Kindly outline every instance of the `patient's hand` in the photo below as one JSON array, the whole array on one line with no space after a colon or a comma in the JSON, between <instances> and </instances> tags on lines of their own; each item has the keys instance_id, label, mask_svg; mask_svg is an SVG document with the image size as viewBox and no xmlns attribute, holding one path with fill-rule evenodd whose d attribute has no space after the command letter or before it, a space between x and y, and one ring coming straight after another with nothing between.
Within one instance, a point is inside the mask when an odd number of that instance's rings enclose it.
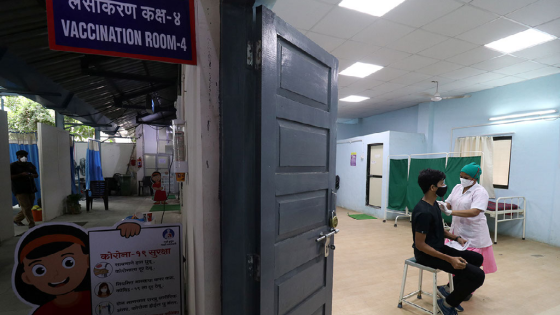
<instances>
[{"instance_id":1,"label":"patient's hand","mask_svg":"<svg viewBox=\"0 0 560 315\"><path fill-rule=\"evenodd\" d=\"M467 264L466 260L460 257L451 257L450 261L449 261L453 268L458 270L465 269Z\"/></svg>"}]
</instances>

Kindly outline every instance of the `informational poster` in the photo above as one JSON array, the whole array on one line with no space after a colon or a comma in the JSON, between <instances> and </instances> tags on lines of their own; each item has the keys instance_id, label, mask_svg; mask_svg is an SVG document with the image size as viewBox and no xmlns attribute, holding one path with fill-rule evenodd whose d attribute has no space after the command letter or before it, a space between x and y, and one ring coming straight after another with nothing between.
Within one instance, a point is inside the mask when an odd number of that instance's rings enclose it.
<instances>
[{"instance_id":1,"label":"informational poster","mask_svg":"<svg viewBox=\"0 0 560 315\"><path fill-rule=\"evenodd\" d=\"M121 237L119 230L111 229L90 231L90 264L93 268L91 274L92 299L92 314L101 315L120 314L124 315L131 314L182 314L182 276L181 231L180 226L167 225L163 226L145 227L138 236L129 239Z\"/></svg>"},{"instance_id":2,"label":"informational poster","mask_svg":"<svg viewBox=\"0 0 560 315\"><path fill-rule=\"evenodd\" d=\"M45 223L30 230L23 235L16 246L12 282L13 291L19 299L32 307L30 315L46 315L50 314L65 315L108 315L119 314L151 315L184 314L184 302L182 240L181 225L143 225L135 221L123 221L110 228L98 228L86 230L79 226L71 223Z\"/></svg>"},{"instance_id":3,"label":"informational poster","mask_svg":"<svg viewBox=\"0 0 560 315\"><path fill-rule=\"evenodd\" d=\"M351 154L351 159L350 163L351 161L350 165L352 166L356 166L357 153L353 152Z\"/></svg>"},{"instance_id":4,"label":"informational poster","mask_svg":"<svg viewBox=\"0 0 560 315\"><path fill-rule=\"evenodd\" d=\"M146 0L47 0L47 17L49 36L49 47L54 50L68 51L81 53L133 58L196 65L196 60L194 7L194 0L168 0L164 1Z\"/></svg>"}]
</instances>

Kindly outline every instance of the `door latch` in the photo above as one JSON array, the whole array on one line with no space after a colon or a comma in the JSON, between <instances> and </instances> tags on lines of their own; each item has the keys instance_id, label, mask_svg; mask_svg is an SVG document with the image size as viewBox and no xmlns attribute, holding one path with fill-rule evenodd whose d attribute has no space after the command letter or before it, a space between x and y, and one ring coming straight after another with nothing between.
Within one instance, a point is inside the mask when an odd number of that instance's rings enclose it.
<instances>
[{"instance_id":1,"label":"door latch","mask_svg":"<svg viewBox=\"0 0 560 315\"><path fill-rule=\"evenodd\" d=\"M325 257L329 257L330 250L334 250L335 249L335 245L331 243L331 237L339 232L339 230L337 229L331 229L331 232L327 233L326 235L322 232L320 233L320 237L316 239L316 242L320 242L324 241L324 253Z\"/></svg>"}]
</instances>

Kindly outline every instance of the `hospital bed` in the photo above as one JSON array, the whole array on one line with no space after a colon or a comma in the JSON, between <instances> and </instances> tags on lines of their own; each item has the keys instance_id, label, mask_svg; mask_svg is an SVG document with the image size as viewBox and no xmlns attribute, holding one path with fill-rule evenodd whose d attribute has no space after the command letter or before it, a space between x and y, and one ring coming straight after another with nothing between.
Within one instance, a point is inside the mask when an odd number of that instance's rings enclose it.
<instances>
[{"instance_id":1,"label":"hospital bed","mask_svg":"<svg viewBox=\"0 0 560 315\"><path fill-rule=\"evenodd\" d=\"M495 202L493 201L489 201L488 207L484 214L488 215L488 216L495 219L494 240L494 244L497 244L497 239L498 223L503 222L517 220L523 220L523 230L522 239L525 240L526 216L527 206L525 197L514 196L516 197L501 197L497 198Z\"/></svg>"}]
</instances>

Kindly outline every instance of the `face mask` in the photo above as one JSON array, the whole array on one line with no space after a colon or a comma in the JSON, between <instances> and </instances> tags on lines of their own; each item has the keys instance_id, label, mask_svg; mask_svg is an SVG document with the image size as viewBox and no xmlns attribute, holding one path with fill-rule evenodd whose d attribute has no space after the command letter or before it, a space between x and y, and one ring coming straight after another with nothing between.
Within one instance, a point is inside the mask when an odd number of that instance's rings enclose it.
<instances>
[{"instance_id":1,"label":"face mask","mask_svg":"<svg viewBox=\"0 0 560 315\"><path fill-rule=\"evenodd\" d=\"M448 187L446 186L441 186L443 187L438 187L437 192L436 190L436 195L443 198L445 195L447 191Z\"/></svg>"},{"instance_id":2,"label":"face mask","mask_svg":"<svg viewBox=\"0 0 560 315\"><path fill-rule=\"evenodd\" d=\"M461 181L461 185L465 188L469 187L474 185L474 180L470 180L462 178L459 180Z\"/></svg>"},{"instance_id":3,"label":"face mask","mask_svg":"<svg viewBox=\"0 0 560 315\"><path fill-rule=\"evenodd\" d=\"M27 163L27 156L26 158L25 156L21 158L20 161L25 163L26 161Z\"/></svg>"},{"instance_id":4,"label":"face mask","mask_svg":"<svg viewBox=\"0 0 560 315\"><path fill-rule=\"evenodd\" d=\"M105 288L101 289L102 294L103 293L106 293L108 291L106 290L108 289Z\"/></svg>"}]
</instances>

